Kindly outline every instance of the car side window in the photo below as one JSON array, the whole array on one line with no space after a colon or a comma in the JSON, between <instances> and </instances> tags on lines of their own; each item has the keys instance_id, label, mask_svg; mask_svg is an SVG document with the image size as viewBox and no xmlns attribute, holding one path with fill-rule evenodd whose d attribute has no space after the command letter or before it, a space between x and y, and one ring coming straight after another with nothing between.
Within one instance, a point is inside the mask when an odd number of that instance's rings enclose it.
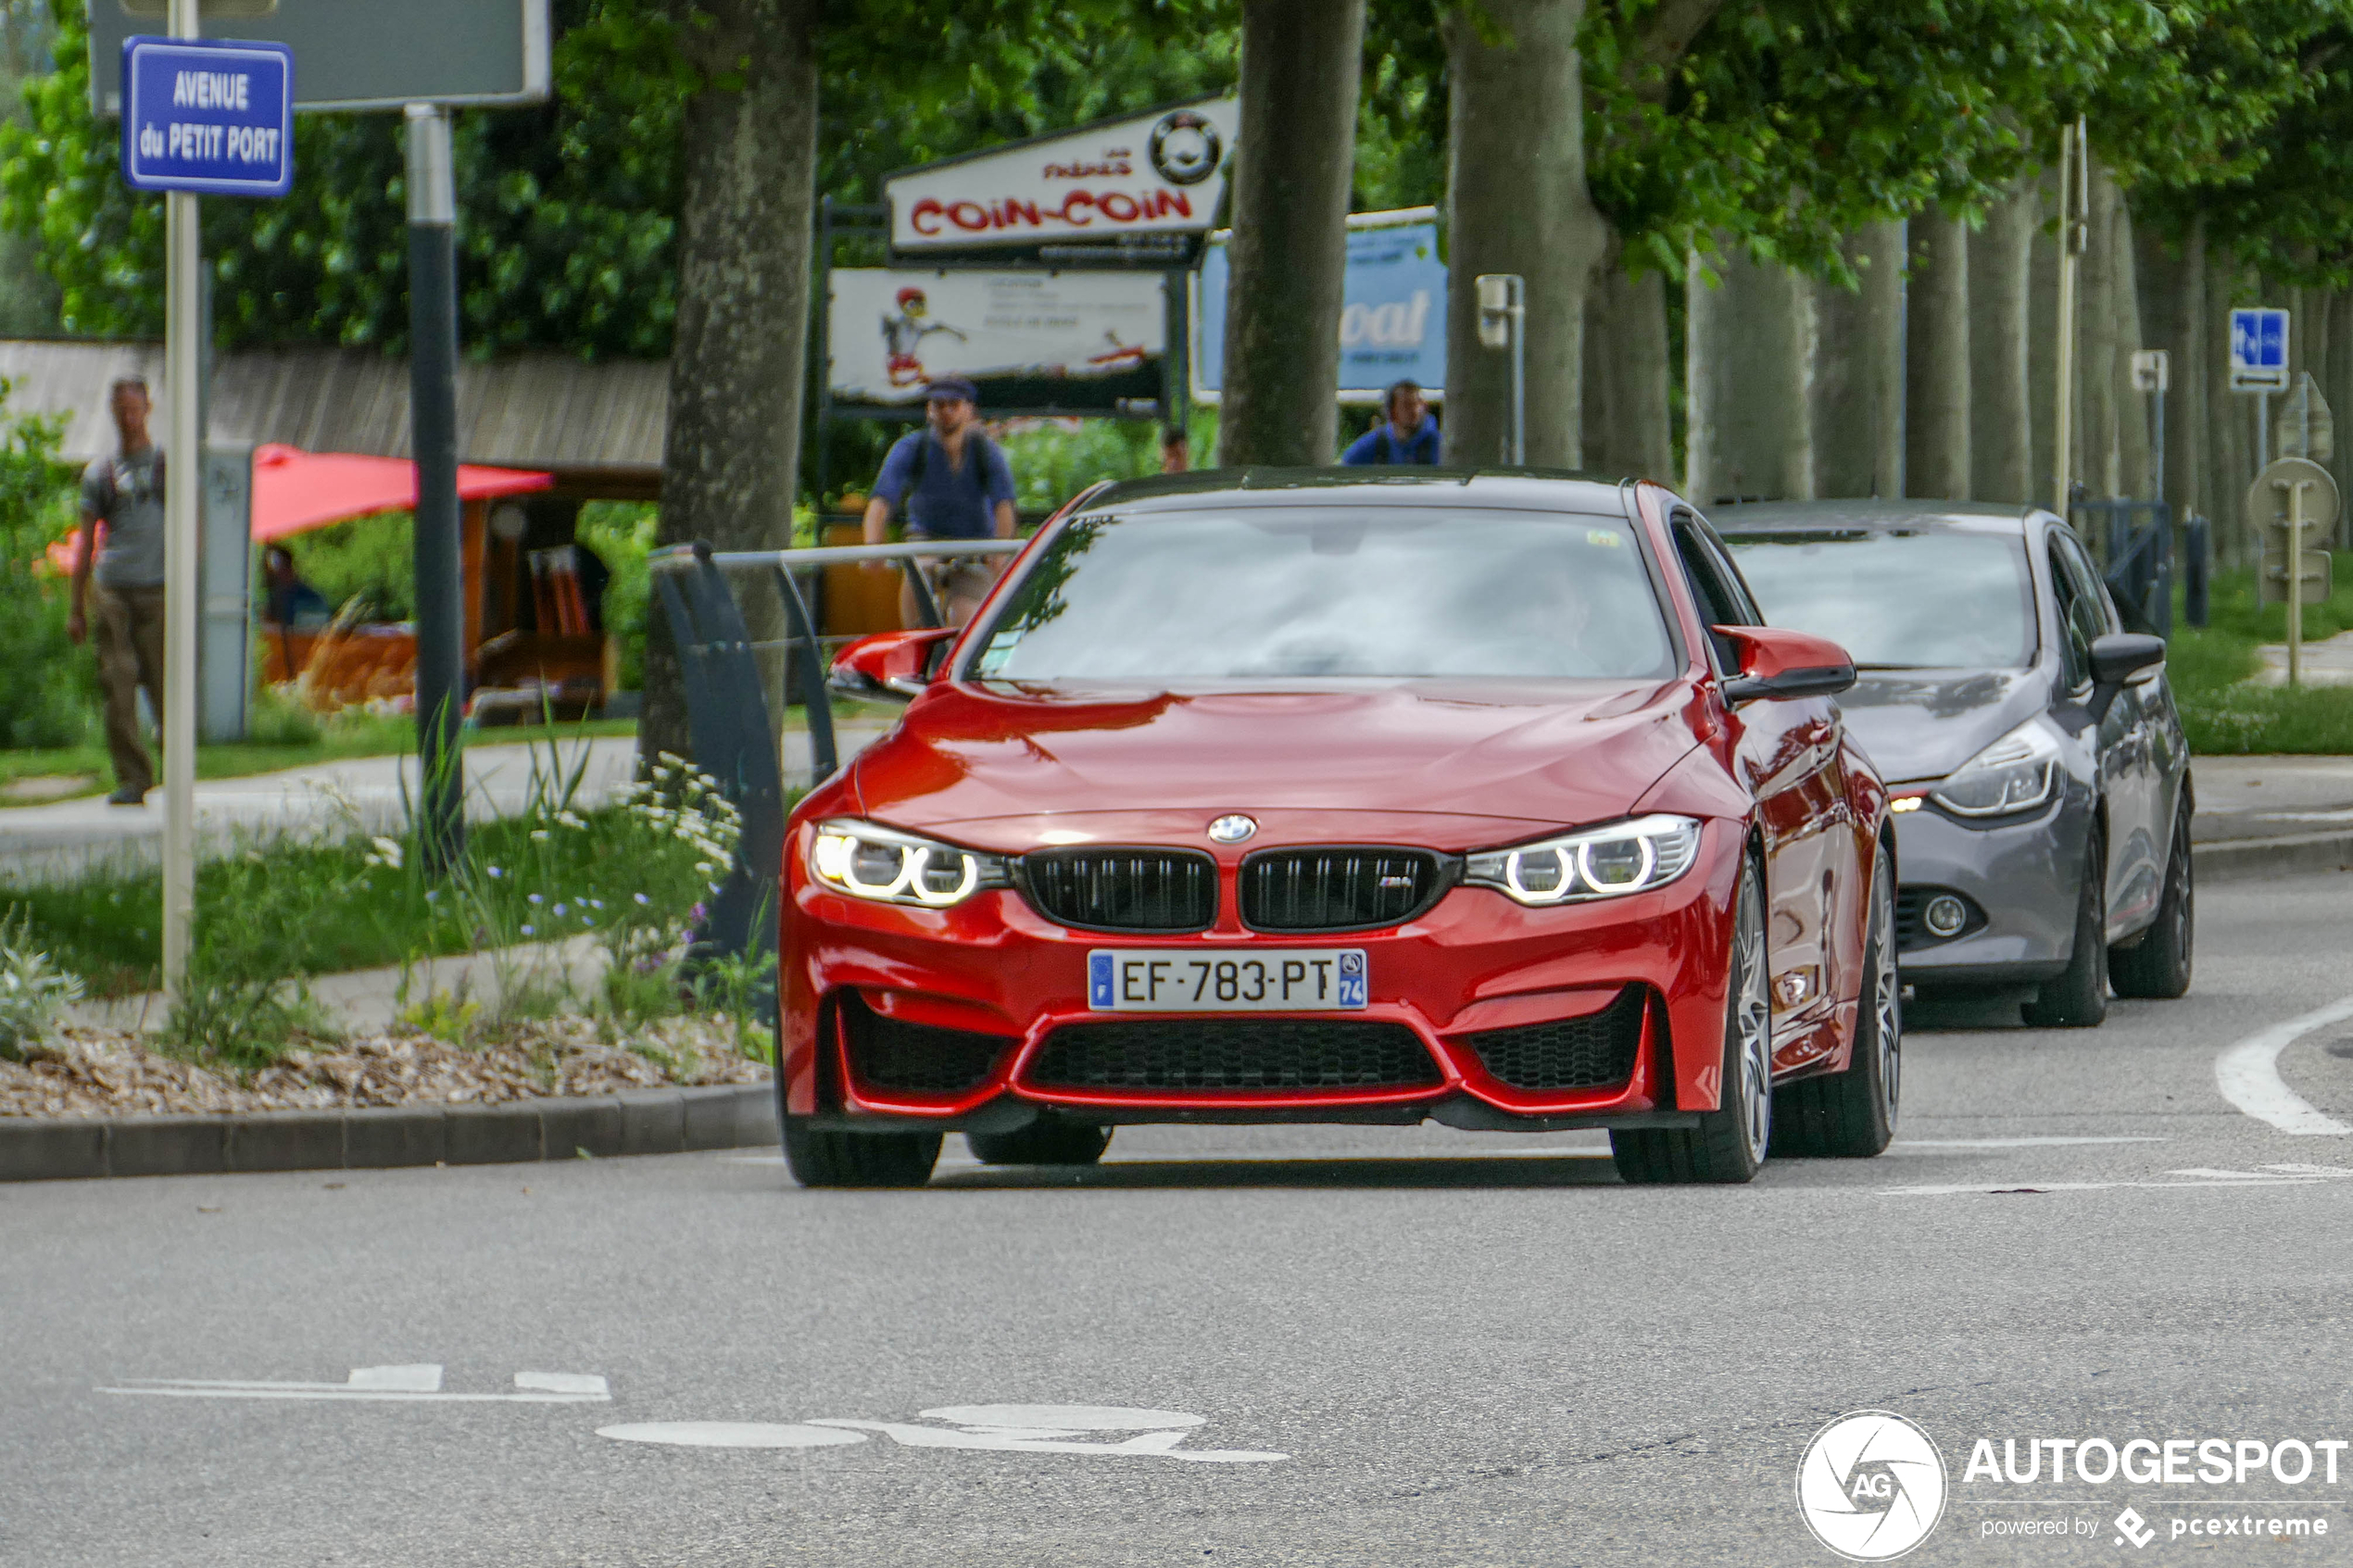
<instances>
[{"instance_id":1,"label":"car side window","mask_svg":"<svg viewBox=\"0 0 2353 1568\"><path fill-rule=\"evenodd\" d=\"M2048 549L2048 569L2058 621L2063 677L2070 691L2079 689L2090 682L2090 642L2101 633L2098 625L2102 613L2095 603L2087 602L2082 579L2068 558L2061 535L2051 535Z\"/></svg>"},{"instance_id":2,"label":"car side window","mask_svg":"<svg viewBox=\"0 0 2353 1568\"><path fill-rule=\"evenodd\" d=\"M1705 520L1692 517L1691 521L1718 574L1720 584L1735 615L1726 623L1760 626L1768 624L1756 601L1730 549L1719 535Z\"/></svg>"},{"instance_id":3,"label":"car side window","mask_svg":"<svg viewBox=\"0 0 2353 1568\"><path fill-rule=\"evenodd\" d=\"M1737 579L1720 553L1713 548L1694 519L1688 513L1678 513L1672 528L1679 559L1707 632L1719 671L1736 671L1739 667L1739 648L1732 639L1715 631L1718 626L1758 623L1744 588L1734 589Z\"/></svg>"},{"instance_id":4,"label":"car side window","mask_svg":"<svg viewBox=\"0 0 2353 1568\"><path fill-rule=\"evenodd\" d=\"M2120 616L2103 577L2091 560L2081 540L2070 534L2059 535L2061 551L2077 583L2079 609L2084 616L2088 635L2095 638L2113 633L2120 628Z\"/></svg>"}]
</instances>

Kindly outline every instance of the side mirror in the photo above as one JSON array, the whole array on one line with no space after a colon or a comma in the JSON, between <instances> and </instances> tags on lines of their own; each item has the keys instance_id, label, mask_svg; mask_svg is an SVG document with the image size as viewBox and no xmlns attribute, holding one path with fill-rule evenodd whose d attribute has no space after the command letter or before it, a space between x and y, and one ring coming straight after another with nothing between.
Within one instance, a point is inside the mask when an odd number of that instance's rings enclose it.
<instances>
[{"instance_id":1,"label":"side mirror","mask_svg":"<svg viewBox=\"0 0 2353 1568\"><path fill-rule=\"evenodd\" d=\"M1832 696L1849 689L1857 678L1851 658L1843 646L1828 639L1784 628L1736 626L1714 627L1715 633L1732 641L1740 648L1740 672L1721 683L1725 702L1734 705L1761 698L1793 698Z\"/></svg>"},{"instance_id":2,"label":"side mirror","mask_svg":"<svg viewBox=\"0 0 2353 1568\"><path fill-rule=\"evenodd\" d=\"M2149 634L2125 633L2107 634L2092 641L2088 653L2095 690L2084 706L2095 724L2102 721L2121 689L2136 673L2162 663L2167 656L2167 646L2161 638Z\"/></svg>"},{"instance_id":3,"label":"side mirror","mask_svg":"<svg viewBox=\"0 0 2353 1568\"><path fill-rule=\"evenodd\" d=\"M893 631L864 636L841 647L832 663L828 684L836 693L871 700L904 700L920 694L930 682L937 659L962 630L954 627Z\"/></svg>"}]
</instances>

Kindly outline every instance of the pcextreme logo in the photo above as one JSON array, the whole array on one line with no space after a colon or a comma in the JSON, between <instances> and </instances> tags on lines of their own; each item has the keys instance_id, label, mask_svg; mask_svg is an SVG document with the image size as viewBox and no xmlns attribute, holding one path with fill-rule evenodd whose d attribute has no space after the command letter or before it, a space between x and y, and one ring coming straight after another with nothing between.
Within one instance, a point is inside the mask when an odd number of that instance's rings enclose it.
<instances>
[{"instance_id":1,"label":"pcextreme logo","mask_svg":"<svg viewBox=\"0 0 2353 1568\"><path fill-rule=\"evenodd\" d=\"M1806 1525L1826 1548L1853 1562L1879 1562L1895 1559L1913 1549L1935 1529L1946 1501L1947 1474L1941 1454L1928 1434L1906 1418L1884 1411L1860 1411L1838 1417L1818 1432L1806 1448L1796 1476L1796 1499Z\"/></svg>"}]
</instances>

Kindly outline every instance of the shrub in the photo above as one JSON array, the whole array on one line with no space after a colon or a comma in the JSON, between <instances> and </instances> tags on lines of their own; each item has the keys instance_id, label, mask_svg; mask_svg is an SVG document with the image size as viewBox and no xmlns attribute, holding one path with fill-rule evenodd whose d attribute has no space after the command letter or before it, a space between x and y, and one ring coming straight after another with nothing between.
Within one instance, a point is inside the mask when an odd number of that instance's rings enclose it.
<instances>
[{"instance_id":1,"label":"shrub","mask_svg":"<svg viewBox=\"0 0 2353 1568\"><path fill-rule=\"evenodd\" d=\"M0 1057L21 1060L26 1048L52 1035L66 1009L81 999L84 990L81 979L57 968L46 954L33 947L30 915L21 911L0 922Z\"/></svg>"},{"instance_id":2,"label":"shrub","mask_svg":"<svg viewBox=\"0 0 2353 1568\"><path fill-rule=\"evenodd\" d=\"M72 527L77 518L73 475L57 456L62 422L44 419L10 419L6 414L6 383L0 380L0 748L69 746L89 738L95 692L94 661L67 637L68 580L49 571L44 556L49 546Z\"/></svg>"}]
</instances>

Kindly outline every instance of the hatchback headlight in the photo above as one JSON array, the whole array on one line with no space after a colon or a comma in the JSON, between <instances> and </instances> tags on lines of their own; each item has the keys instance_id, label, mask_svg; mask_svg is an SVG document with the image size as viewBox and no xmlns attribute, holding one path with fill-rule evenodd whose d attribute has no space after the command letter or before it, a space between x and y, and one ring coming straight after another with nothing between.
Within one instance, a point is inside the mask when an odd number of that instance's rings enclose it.
<instances>
[{"instance_id":1,"label":"hatchback headlight","mask_svg":"<svg viewBox=\"0 0 2353 1568\"><path fill-rule=\"evenodd\" d=\"M1545 906L1618 896L1652 889L1670 883L1689 870L1695 859L1702 833L1699 820L1662 813L1511 848L1472 854L1466 860L1466 883L1491 887L1525 905Z\"/></svg>"},{"instance_id":2,"label":"hatchback headlight","mask_svg":"<svg viewBox=\"0 0 2353 1568\"><path fill-rule=\"evenodd\" d=\"M807 859L811 874L831 890L869 900L930 908L951 907L981 890L1012 886L1008 866L1002 857L963 849L865 822L836 819L817 824Z\"/></svg>"},{"instance_id":3,"label":"hatchback headlight","mask_svg":"<svg viewBox=\"0 0 2353 1568\"><path fill-rule=\"evenodd\" d=\"M2038 716L1996 740L1931 790L1931 798L1946 809L1963 817L1984 818L2012 814L2038 808L2049 800L2057 787L2061 751L2047 727Z\"/></svg>"}]
</instances>

